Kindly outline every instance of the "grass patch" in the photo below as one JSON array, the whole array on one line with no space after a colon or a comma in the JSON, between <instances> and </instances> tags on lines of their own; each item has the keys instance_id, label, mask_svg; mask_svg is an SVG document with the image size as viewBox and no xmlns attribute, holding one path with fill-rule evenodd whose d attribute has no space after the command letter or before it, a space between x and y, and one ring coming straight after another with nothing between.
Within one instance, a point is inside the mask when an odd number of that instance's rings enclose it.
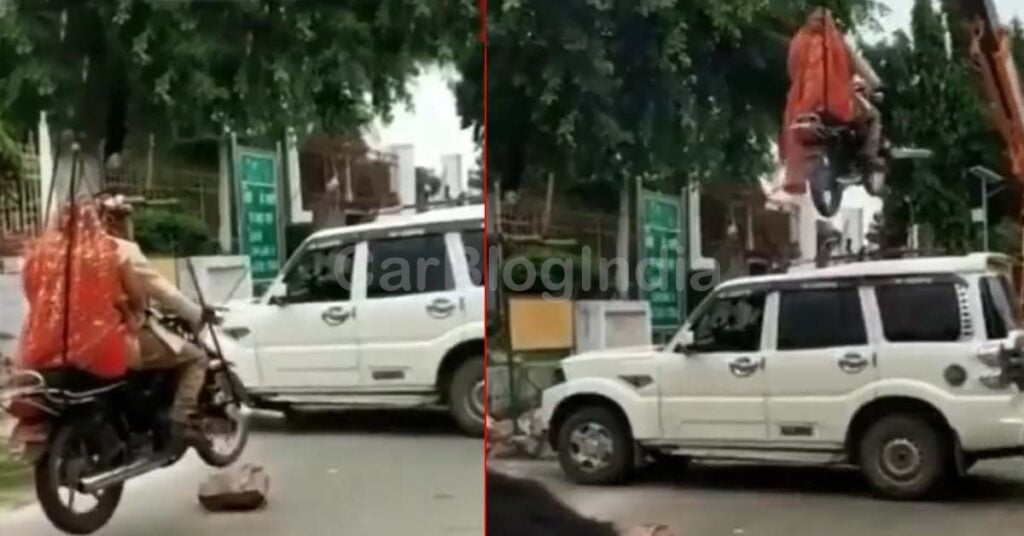
<instances>
[{"instance_id":1,"label":"grass patch","mask_svg":"<svg viewBox=\"0 0 1024 536\"><path fill-rule=\"evenodd\" d=\"M32 474L31 469L28 465L10 458L5 446L0 446L0 511L16 507L24 504L31 499L31 490Z\"/></svg>"}]
</instances>

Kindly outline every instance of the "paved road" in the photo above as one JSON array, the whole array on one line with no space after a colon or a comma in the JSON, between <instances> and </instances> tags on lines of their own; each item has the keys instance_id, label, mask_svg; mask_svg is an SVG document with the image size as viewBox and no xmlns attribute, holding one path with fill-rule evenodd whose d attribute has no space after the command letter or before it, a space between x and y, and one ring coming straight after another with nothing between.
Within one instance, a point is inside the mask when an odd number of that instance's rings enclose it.
<instances>
[{"instance_id":1,"label":"paved road","mask_svg":"<svg viewBox=\"0 0 1024 536\"><path fill-rule=\"evenodd\" d=\"M269 506L261 512L238 514L208 514L196 502L198 483L212 471L191 455L177 465L129 483L119 510L110 524L97 534L112 536L292 535L439 536L483 536L483 462L482 441L461 437L445 414L424 412L319 414L292 428L279 419L262 416L253 419L257 429L242 461L263 464L272 479ZM39 536L56 534L36 506L0 514L0 536Z\"/></svg>"},{"instance_id":2,"label":"paved road","mask_svg":"<svg viewBox=\"0 0 1024 536\"><path fill-rule=\"evenodd\" d=\"M677 536L977 536L1018 536L1024 533L1024 461L1020 460L1002 460L978 464L964 483L957 499L934 503L896 503L872 499L857 471L810 468L780 468L728 465L695 465L676 477L648 469L627 486L605 488L577 487L565 480L555 462L489 460L490 467L514 475L538 479L574 508L586 515L628 525L657 521L669 525Z\"/></svg>"}]
</instances>

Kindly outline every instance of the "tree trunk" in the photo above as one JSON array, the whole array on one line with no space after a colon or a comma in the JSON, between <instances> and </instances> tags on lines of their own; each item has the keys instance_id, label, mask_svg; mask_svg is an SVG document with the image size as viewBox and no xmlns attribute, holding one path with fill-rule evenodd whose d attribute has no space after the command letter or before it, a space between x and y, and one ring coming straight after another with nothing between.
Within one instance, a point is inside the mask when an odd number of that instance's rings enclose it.
<instances>
[{"instance_id":1,"label":"tree trunk","mask_svg":"<svg viewBox=\"0 0 1024 536\"><path fill-rule=\"evenodd\" d=\"M620 190L618 223L616 245L616 294L621 299L628 299L630 280L630 257L629 253L630 237L630 181L628 177L623 177Z\"/></svg>"},{"instance_id":2,"label":"tree trunk","mask_svg":"<svg viewBox=\"0 0 1024 536\"><path fill-rule=\"evenodd\" d=\"M72 111L70 123L58 128L69 130L57 138L55 164L56 168L53 200L57 206L68 200L71 194L82 196L96 194L103 186L106 160L114 153L122 153L127 132L126 123L128 93L125 61L108 45L104 26L108 23L95 7L82 4L68 9L67 37L64 44L70 55L80 61L82 68L82 89ZM73 170L75 174L75 190L71 191L71 178ZM74 164L76 147L78 164Z\"/></svg>"}]
</instances>

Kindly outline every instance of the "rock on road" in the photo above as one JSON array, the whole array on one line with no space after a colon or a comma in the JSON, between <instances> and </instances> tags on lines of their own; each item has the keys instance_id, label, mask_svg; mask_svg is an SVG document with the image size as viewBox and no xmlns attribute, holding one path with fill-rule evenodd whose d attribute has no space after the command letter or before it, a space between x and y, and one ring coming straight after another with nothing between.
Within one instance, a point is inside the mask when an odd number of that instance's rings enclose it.
<instances>
[{"instance_id":1,"label":"rock on road","mask_svg":"<svg viewBox=\"0 0 1024 536\"><path fill-rule=\"evenodd\" d=\"M678 475L667 474L655 467L646 468L626 485L611 487L580 487L568 482L555 461L488 460L491 468L515 476L539 480L565 502L584 515L629 526L641 523L663 523L677 536L1016 536L1024 534L1024 457L979 463L963 482L956 497L945 501L912 503L883 501L871 497L857 470L713 464L695 464Z\"/></svg>"},{"instance_id":2,"label":"rock on road","mask_svg":"<svg viewBox=\"0 0 1024 536\"><path fill-rule=\"evenodd\" d=\"M200 482L213 471L192 454L176 465L129 482L119 509L108 526L95 534L106 536L244 535L251 536L301 534L311 536L343 534L374 536L483 536L483 446L480 440L462 437L446 414L433 412L352 412L310 415L295 427L272 415L252 416L253 434L240 462L261 463L271 477L269 503L264 510L246 513L206 513L198 504L196 494ZM37 507L33 506L12 512L0 512L0 535L43 536L58 535Z\"/></svg>"}]
</instances>

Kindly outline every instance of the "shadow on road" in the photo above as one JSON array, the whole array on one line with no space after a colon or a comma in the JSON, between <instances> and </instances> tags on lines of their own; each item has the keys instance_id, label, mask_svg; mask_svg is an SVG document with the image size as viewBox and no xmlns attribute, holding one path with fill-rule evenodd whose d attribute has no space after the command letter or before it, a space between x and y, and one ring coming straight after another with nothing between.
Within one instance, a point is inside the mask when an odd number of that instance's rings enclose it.
<instances>
[{"instance_id":1,"label":"shadow on road","mask_svg":"<svg viewBox=\"0 0 1024 536\"><path fill-rule=\"evenodd\" d=\"M657 465L645 467L635 476L634 483L642 485L669 486L681 489L704 490L736 490L766 492L790 492L794 493L844 496L871 497L870 490L858 470L821 467L788 467L739 464L699 464L695 463L681 472L669 472ZM954 485L950 494L940 501L951 503L979 503L1018 502L1024 498L1024 481L986 473L970 474Z\"/></svg>"},{"instance_id":2,"label":"shadow on road","mask_svg":"<svg viewBox=\"0 0 1024 536\"><path fill-rule=\"evenodd\" d=\"M272 434L301 434L346 433L393 435L404 435L463 436L448 412L432 410L349 410L347 411L315 411L297 413L286 419L282 414L270 412L253 413L249 419L253 430L261 433Z\"/></svg>"}]
</instances>

